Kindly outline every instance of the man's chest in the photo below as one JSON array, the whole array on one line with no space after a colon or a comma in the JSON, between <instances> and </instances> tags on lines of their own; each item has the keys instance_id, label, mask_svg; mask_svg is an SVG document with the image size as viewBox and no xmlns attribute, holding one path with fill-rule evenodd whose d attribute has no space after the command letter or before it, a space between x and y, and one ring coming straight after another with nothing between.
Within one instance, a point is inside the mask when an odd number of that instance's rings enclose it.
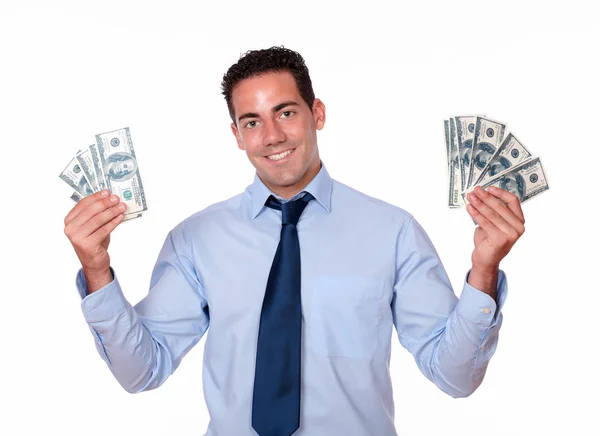
<instances>
[{"instance_id":1,"label":"man's chest","mask_svg":"<svg viewBox=\"0 0 600 436\"><path fill-rule=\"evenodd\" d=\"M394 264L393 247L365 237L356 239L352 234L331 236L318 232L318 238L310 234L307 228L300 228L299 235L301 256L301 299L304 334L314 351L320 355L330 357L366 358L372 355L377 345L381 324L388 325L391 319L390 308L394 278ZM212 334L224 341L242 337L251 342L256 337L268 277L279 240L279 234L271 231L244 231L238 229L209 239L218 239L219 243L197 243L195 253L195 266L209 304Z\"/></svg>"}]
</instances>

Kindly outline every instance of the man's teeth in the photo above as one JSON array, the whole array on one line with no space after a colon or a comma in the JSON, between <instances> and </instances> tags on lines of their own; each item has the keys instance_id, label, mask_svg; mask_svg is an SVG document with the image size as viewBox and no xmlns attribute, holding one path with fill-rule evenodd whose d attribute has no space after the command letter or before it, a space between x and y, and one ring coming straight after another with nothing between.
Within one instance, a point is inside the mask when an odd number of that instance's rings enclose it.
<instances>
[{"instance_id":1,"label":"man's teeth","mask_svg":"<svg viewBox=\"0 0 600 436\"><path fill-rule=\"evenodd\" d=\"M279 160L292 153L293 150L289 150L278 154L267 156L270 160Z\"/></svg>"}]
</instances>

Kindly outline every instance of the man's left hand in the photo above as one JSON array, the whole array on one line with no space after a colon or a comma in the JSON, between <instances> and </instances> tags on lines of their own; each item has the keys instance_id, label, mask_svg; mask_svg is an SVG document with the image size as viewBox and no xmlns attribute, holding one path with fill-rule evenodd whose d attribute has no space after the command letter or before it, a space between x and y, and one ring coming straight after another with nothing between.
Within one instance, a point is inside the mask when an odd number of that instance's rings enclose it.
<instances>
[{"instance_id":1,"label":"man's left hand","mask_svg":"<svg viewBox=\"0 0 600 436\"><path fill-rule=\"evenodd\" d=\"M475 247L472 256L473 267L480 269L497 268L500 262L509 252L517 240L521 237L525 230L524 225L525 221L520 202L517 196L503 189L491 187L487 191L479 186L467 196L470 203L467 207L467 211L478 225L475 231L474 238Z\"/></svg>"},{"instance_id":2,"label":"man's left hand","mask_svg":"<svg viewBox=\"0 0 600 436\"><path fill-rule=\"evenodd\" d=\"M472 267L469 279L471 285L489 294L494 298L496 293L495 282L500 262L508 253L516 242L523 234L525 230L524 225L525 221L520 202L517 196L505 190L491 186L487 191L478 186L466 197L471 204L467 204L467 211L478 225L474 235L474 250L472 254Z\"/></svg>"}]
</instances>

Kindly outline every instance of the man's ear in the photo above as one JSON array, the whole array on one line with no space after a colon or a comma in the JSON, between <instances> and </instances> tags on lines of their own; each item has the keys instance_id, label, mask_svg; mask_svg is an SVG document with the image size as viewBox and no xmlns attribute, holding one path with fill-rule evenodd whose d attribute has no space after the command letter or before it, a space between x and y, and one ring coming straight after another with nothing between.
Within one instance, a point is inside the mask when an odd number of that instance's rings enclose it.
<instances>
[{"instance_id":1,"label":"man's ear","mask_svg":"<svg viewBox=\"0 0 600 436\"><path fill-rule=\"evenodd\" d=\"M313 103L312 112L316 130L321 130L324 126L326 119L326 111L324 103L319 99L315 99Z\"/></svg>"},{"instance_id":2,"label":"man's ear","mask_svg":"<svg viewBox=\"0 0 600 436\"><path fill-rule=\"evenodd\" d=\"M241 150L245 150L245 147L241 138L239 134L239 132L235 124L236 123L231 123L231 129L236 139L238 147Z\"/></svg>"}]
</instances>

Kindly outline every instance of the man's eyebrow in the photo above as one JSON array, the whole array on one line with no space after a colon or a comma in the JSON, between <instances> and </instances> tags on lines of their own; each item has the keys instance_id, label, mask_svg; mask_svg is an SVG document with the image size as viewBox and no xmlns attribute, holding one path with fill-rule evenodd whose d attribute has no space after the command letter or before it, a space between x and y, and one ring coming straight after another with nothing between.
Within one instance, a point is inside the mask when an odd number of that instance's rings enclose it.
<instances>
[{"instance_id":1,"label":"man's eyebrow","mask_svg":"<svg viewBox=\"0 0 600 436\"><path fill-rule=\"evenodd\" d=\"M273 112L276 112L282 109L287 106L296 106L300 105L296 102L294 101L286 101L277 105L273 108Z\"/></svg>"},{"instance_id":2,"label":"man's eyebrow","mask_svg":"<svg viewBox=\"0 0 600 436\"><path fill-rule=\"evenodd\" d=\"M273 112L277 112L284 108L288 106L299 106L298 102L292 101L285 101L275 106L272 110ZM242 115L238 118L238 122L246 118L258 118L259 116L257 113L249 112Z\"/></svg>"},{"instance_id":3,"label":"man's eyebrow","mask_svg":"<svg viewBox=\"0 0 600 436\"><path fill-rule=\"evenodd\" d=\"M258 115L259 114L250 112L243 115L242 115L238 118L238 122L246 118L258 118Z\"/></svg>"}]
</instances>

